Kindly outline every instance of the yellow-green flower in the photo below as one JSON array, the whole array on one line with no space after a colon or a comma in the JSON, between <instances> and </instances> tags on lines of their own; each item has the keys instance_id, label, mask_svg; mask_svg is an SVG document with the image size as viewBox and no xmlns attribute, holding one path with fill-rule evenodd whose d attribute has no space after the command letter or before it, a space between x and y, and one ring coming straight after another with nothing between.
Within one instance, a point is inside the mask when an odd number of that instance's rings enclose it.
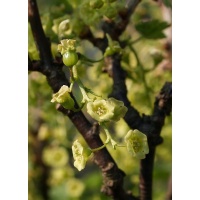
<instances>
[{"instance_id":1,"label":"yellow-green flower","mask_svg":"<svg viewBox=\"0 0 200 200\"><path fill-rule=\"evenodd\" d=\"M149 149L146 135L139 131L140 130L134 129L136 130L129 130L126 136L125 135L125 140L128 152L130 152L131 153L133 157L135 157L139 159L143 159L145 158L145 154L147 154L149 153Z\"/></svg>"},{"instance_id":2,"label":"yellow-green flower","mask_svg":"<svg viewBox=\"0 0 200 200\"><path fill-rule=\"evenodd\" d=\"M68 165L65 165L67 166L56 168L54 168L50 170L50 174L48 180L48 184L52 185L50 186L55 186L60 184L64 182L65 181L70 177L74 176L74 172L72 168Z\"/></svg>"},{"instance_id":3,"label":"yellow-green flower","mask_svg":"<svg viewBox=\"0 0 200 200\"><path fill-rule=\"evenodd\" d=\"M61 40L61 44L58 45L58 50L62 55L66 53L68 51L75 51L76 49L76 40L70 39L63 39L65 40Z\"/></svg>"},{"instance_id":4,"label":"yellow-green flower","mask_svg":"<svg viewBox=\"0 0 200 200\"><path fill-rule=\"evenodd\" d=\"M71 98L70 94L70 90L68 86L64 85L63 85L57 93L53 94L53 97L51 101L52 103L56 102L62 104L64 108L65 107L67 109L72 109L74 108L74 104L75 104L73 99Z\"/></svg>"},{"instance_id":5,"label":"yellow-green flower","mask_svg":"<svg viewBox=\"0 0 200 200\"><path fill-rule=\"evenodd\" d=\"M123 102L115 99L114 98L110 98L106 100L102 99L98 100L96 100L93 102L91 102L87 103L87 111L91 116L91 117L95 119L99 122L114 121L118 121L121 117L122 119L127 111L127 108L125 107Z\"/></svg>"},{"instance_id":6,"label":"yellow-green flower","mask_svg":"<svg viewBox=\"0 0 200 200\"><path fill-rule=\"evenodd\" d=\"M42 141L45 140L46 140L50 137L51 133L51 131L49 127L45 124L42 124L39 129L38 132L38 139Z\"/></svg>"},{"instance_id":7,"label":"yellow-green flower","mask_svg":"<svg viewBox=\"0 0 200 200\"><path fill-rule=\"evenodd\" d=\"M87 156L85 154L83 146L79 142L77 139L76 141L74 141L72 148L73 157L75 161L74 162L74 166L80 171L85 168L85 167L87 160Z\"/></svg>"},{"instance_id":8,"label":"yellow-green flower","mask_svg":"<svg viewBox=\"0 0 200 200\"><path fill-rule=\"evenodd\" d=\"M68 180L66 184L66 191L69 196L73 198L77 198L81 196L85 188L85 187L84 183L79 180L75 178L72 178Z\"/></svg>"},{"instance_id":9,"label":"yellow-green flower","mask_svg":"<svg viewBox=\"0 0 200 200\"><path fill-rule=\"evenodd\" d=\"M42 157L44 162L48 165L52 167L62 167L66 165L69 159L68 155L65 149L66 148L60 147L46 147L43 151Z\"/></svg>"}]
</instances>

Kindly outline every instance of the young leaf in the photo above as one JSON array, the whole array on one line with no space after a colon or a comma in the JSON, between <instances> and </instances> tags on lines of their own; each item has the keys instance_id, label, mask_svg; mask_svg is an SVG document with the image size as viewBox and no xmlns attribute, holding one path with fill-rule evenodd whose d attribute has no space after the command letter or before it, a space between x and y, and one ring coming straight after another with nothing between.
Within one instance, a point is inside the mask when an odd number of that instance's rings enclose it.
<instances>
[{"instance_id":1,"label":"young leaf","mask_svg":"<svg viewBox=\"0 0 200 200\"><path fill-rule=\"evenodd\" d=\"M165 38L165 36L163 32L162 31L171 25L164 21L155 20L151 20L153 21L148 21L139 23L135 25L136 30L144 37L150 39L160 39Z\"/></svg>"}]
</instances>

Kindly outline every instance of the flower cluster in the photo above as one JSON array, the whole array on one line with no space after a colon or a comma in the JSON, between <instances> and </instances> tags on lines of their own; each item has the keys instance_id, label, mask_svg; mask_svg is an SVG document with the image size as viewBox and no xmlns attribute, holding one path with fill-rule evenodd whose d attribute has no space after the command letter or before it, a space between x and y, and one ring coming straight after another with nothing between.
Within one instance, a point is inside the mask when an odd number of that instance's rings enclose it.
<instances>
[{"instance_id":1,"label":"flower cluster","mask_svg":"<svg viewBox=\"0 0 200 200\"><path fill-rule=\"evenodd\" d=\"M133 157L135 157L139 159L143 159L145 158L145 154L147 154L149 153L149 149L147 141L147 136L138 130L136 129L134 130L129 130L126 136L125 135L125 140L128 152L130 152L131 153Z\"/></svg>"},{"instance_id":2,"label":"flower cluster","mask_svg":"<svg viewBox=\"0 0 200 200\"><path fill-rule=\"evenodd\" d=\"M120 101L114 98L103 99L99 96L94 94L91 90L85 87L79 78L76 69L76 64L80 58L88 61L95 62L83 56L78 55L76 51L76 45L75 47L76 40L67 39L65 40L61 40L61 44L58 45L58 51L62 54L63 62L70 70L71 79L71 83L70 87L63 85L57 93L53 94L52 103L56 102L62 104L66 109L70 109L74 111L78 111L74 107L75 103L70 94L75 81L78 85L82 94L81 109L86 103L87 112L93 119L97 120L99 124L105 132L106 136L106 140L103 145L99 147L94 149L90 149L90 156L86 155L86 151L78 140L75 140L72 146L72 152L74 160L74 166L80 171L84 169L87 161L92 154L91 152L98 151L103 148L110 143L115 150L118 147L127 147L128 152L132 154L132 156L141 159L145 159L145 154L149 154L149 149L146 135L141 132L137 130L129 130L125 137L125 141L126 145L119 145L111 136L107 127L107 122L116 122L123 118L128 110L128 108L124 105L123 101ZM116 53L123 53L119 43L117 41L113 41L107 33L108 44L109 44L103 56L110 56ZM101 6L96 4L102 1L90 1L91 6ZM88 96L88 92L96 96L95 98L91 98ZM62 24L64 29L68 22L68 21ZM46 159L48 163L50 159Z\"/></svg>"}]
</instances>

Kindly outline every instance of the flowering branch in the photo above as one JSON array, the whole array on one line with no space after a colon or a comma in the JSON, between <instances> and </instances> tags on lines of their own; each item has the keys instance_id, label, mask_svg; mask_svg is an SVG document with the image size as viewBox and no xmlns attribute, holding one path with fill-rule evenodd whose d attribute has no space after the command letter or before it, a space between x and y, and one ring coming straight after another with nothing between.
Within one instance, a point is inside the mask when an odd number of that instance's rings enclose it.
<instances>
[{"instance_id":1,"label":"flowering branch","mask_svg":"<svg viewBox=\"0 0 200 200\"><path fill-rule=\"evenodd\" d=\"M37 6L36 0L29 0L29 9L28 7L29 15L29 21L33 34L33 36L38 48L42 65L40 68L37 64L36 71L39 71L46 76L49 85L52 89L56 94L63 85L69 86L69 82L66 78L64 73L61 68L60 65L56 65L56 61L53 61L49 43L43 31L41 23ZM114 199L119 199L135 200L136 198L126 192L123 188L123 178L125 175L123 171L118 168L115 162L105 147L99 151L94 152L94 162L98 165L102 172L104 184L101 191ZM68 116L75 126L83 136L86 141L91 149L97 148L103 145L103 144L99 136L99 130L97 124L91 125L81 111L77 112L74 112L65 108L59 104L57 109L64 114ZM29 60L29 66L32 72L34 70L34 64ZM71 96L75 103L75 107L78 106L72 94Z\"/></svg>"},{"instance_id":2,"label":"flowering branch","mask_svg":"<svg viewBox=\"0 0 200 200\"><path fill-rule=\"evenodd\" d=\"M145 134L148 138L149 152L145 159L141 160L140 177L140 200L152 200L152 179L153 165L156 145L162 142L160 135L161 130L163 126L165 117L171 113L171 83L166 83L166 84L161 91L155 102L153 114L150 116L143 115L142 118L139 113L131 104L127 97L127 91L125 81L126 76L120 64L121 58L120 54L116 54L106 58L107 68L108 74L112 77L114 82L113 87L113 91L110 96L114 97L119 100L123 101L128 110L124 118L131 129L137 129ZM45 75L49 85L57 95L54 95L53 101L57 102L59 96L60 98L59 90L64 85L69 87L69 82L66 78L60 63L56 63L53 59L51 52L50 43L43 30L37 6L36 0L29 0L29 20L36 45L39 51L41 61L31 61L29 58L29 71L38 71ZM106 148L104 148L94 152L94 162L98 165L102 172L104 184L101 191L116 200L126 199L131 200L137 199L123 189L123 179L125 175L123 171L120 170ZM57 109L65 115L68 116L75 126L80 132L91 149L95 149L104 145L99 136L99 125L90 123L81 111L76 112L66 109L60 103L57 108ZM120 35L125 29L131 15L140 0L130 1L129 6L125 12L120 14L122 19L119 23L107 22L103 23L103 29L105 33L109 33L112 39L118 39ZM92 42L102 50L105 50L108 42L105 37L102 39L91 37ZM78 105L71 92L67 99L73 99L73 107L78 108ZM87 37L88 35L83 36Z\"/></svg>"}]
</instances>

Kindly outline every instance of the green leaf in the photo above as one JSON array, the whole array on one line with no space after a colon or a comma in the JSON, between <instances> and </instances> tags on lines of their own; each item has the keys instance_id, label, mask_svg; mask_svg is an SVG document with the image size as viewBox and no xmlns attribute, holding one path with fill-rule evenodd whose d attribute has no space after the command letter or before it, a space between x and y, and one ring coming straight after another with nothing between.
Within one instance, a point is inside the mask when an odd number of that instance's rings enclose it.
<instances>
[{"instance_id":1,"label":"green leaf","mask_svg":"<svg viewBox=\"0 0 200 200\"><path fill-rule=\"evenodd\" d=\"M161 39L166 37L162 31L171 25L164 21L155 20L151 20L151 21L142 22L137 24L136 25L135 27L138 32L144 37L150 39Z\"/></svg>"}]
</instances>

